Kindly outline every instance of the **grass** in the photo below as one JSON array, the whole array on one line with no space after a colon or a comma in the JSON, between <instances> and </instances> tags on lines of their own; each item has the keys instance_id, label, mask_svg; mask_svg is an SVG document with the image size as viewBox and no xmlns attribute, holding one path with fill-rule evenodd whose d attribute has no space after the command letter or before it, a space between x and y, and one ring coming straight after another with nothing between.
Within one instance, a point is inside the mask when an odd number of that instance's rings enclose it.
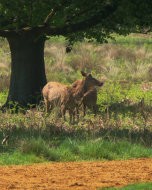
<instances>
[{"instance_id":1,"label":"grass","mask_svg":"<svg viewBox=\"0 0 152 190\"><path fill-rule=\"evenodd\" d=\"M125 37L121 36L116 36L116 41L111 41L107 44L101 44L82 42L84 43L76 43L73 47L72 53L66 54L65 49L66 40L62 37L58 38L51 38L46 42L45 49L45 53L46 73L48 81L53 80L62 82L67 83L71 83L75 80L80 77L79 71L84 69L84 70L95 73L101 78L110 80L114 81L121 80L128 80L132 82L152 81L152 75L151 68L152 70L151 61L152 56L151 51L151 36L149 35L146 37L129 35ZM0 39L1 43L0 60L0 78L2 82L0 85L0 91L4 90L4 88L9 88L10 66L10 51L6 40Z\"/></svg>"},{"instance_id":2,"label":"grass","mask_svg":"<svg viewBox=\"0 0 152 190\"><path fill-rule=\"evenodd\" d=\"M45 159L41 158L38 157L33 154L25 154L27 155L20 153L22 152L14 151L16 152L2 154L0 157L0 165L10 165L29 164L36 163L45 162Z\"/></svg>"},{"instance_id":3,"label":"grass","mask_svg":"<svg viewBox=\"0 0 152 190\"><path fill-rule=\"evenodd\" d=\"M112 188L114 187L110 188L102 188L99 190L151 190L152 188L152 183L141 183L139 184L134 184L128 185L124 187L118 188Z\"/></svg>"},{"instance_id":4,"label":"grass","mask_svg":"<svg viewBox=\"0 0 152 190\"><path fill-rule=\"evenodd\" d=\"M58 81L66 84L70 84L81 77L80 70L86 70L101 80L105 81L104 86L98 90L98 102L99 112L95 118L91 110L87 110L87 114L84 118L80 115L80 121L72 125L64 121L56 116L55 111L49 116L45 114L43 108L38 107L34 110L29 111L25 114L20 113L11 115L10 111L4 113L0 113L0 142L7 135L9 135L8 145L0 145L0 165L17 164L25 164L37 162L60 161L97 160L112 160L145 157L152 157L152 121L151 117L152 109L152 74L151 57L152 41L149 35L130 35L125 37L120 36L116 36L116 41L112 40L107 44L100 44L84 42L75 44L71 53L65 54L65 46L66 42L63 37L50 38L46 43L45 51L46 73L48 81ZM6 100L9 86L10 70L10 53L6 40L0 39L1 43L0 58L0 107Z\"/></svg>"},{"instance_id":5,"label":"grass","mask_svg":"<svg viewBox=\"0 0 152 190\"><path fill-rule=\"evenodd\" d=\"M0 106L1 106L5 103L7 96L7 91L4 91L0 93Z\"/></svg>"},{"instance_id":6,"label":"grass","mask_svg":"<svg viewBox=\"0 0 152 190\"><path fill-rule=\"evenodd\" d=\"M116 40L110 40L110 42L116 44L120 45L121 44L123 46L128 47L132 49L136 48L143 47L149 50L151 50L152 46L151 45L152 43L151 34L145 35L147 34L131 34L127 36L123 37L125 36L118 35L120 36L114 34L113 37L115 37Z\"/></svg>"},{"instance_id":7,"label":"grass","mask_svg":"<svg viewBox=\"0 0 152 190\"><path fill-rule=\"evenodd\" d=\"M152 155L152 149L147 147L147 148L142 145L133 143L129 143L128 141L120 140L121 141L108 140L100 138L92 139L91 138L83 140L78 139L69 137L59 138L55 141L56 140L45 140L40 137L39 138L23 139L19 140L17 144L13 147L10 145L1 149L0 163L1 165L10 164L27 164L35 162L61 161L68 161L101 160L116 160L123 159L123 160L132 158L151 157Z\"/></svg>"}]
</instances>

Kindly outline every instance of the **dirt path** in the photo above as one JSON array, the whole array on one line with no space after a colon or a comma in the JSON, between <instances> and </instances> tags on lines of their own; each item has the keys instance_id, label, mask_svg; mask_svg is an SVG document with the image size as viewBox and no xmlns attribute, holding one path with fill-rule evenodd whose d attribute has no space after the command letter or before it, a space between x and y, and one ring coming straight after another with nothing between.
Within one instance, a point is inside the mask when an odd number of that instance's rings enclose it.
<instances>
[{"instance_id":1,"label":"dirt path","mask_svg":"<svg viewBox=\"0 0 152 190\"><path fill-rule=\"evenodd\" d=\"M10 166L0 167L0 190L14 189L27 190L94 190L99 187L120 186L132 183L145 182L152 181L152 159L139 159L135 160L120 161L90 162L82 162L60 163L55 163L37 164L25 166Z\"/></svg>"}]
</instances>

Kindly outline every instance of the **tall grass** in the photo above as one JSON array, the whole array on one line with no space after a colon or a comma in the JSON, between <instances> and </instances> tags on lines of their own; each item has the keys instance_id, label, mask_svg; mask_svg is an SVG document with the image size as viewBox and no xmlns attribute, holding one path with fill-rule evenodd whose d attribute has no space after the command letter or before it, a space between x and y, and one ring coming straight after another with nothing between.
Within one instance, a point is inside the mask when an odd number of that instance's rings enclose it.
<instances>
[{"instance_id":1,"label":"tall grass","mask_svg":"<svg viewBox=\"0 0 152 190\"><path fill-rule=\"evenodd\" d=\"M66 55L65 48L66 42L63 37L57 38L51 38L46 42L45 49L45 57L47 80L53 80L60 81L66 83L70 83L77 79L80 76L79 73L80 70L85 70L90 72L94 72L102 78L109 80L129 80L133 82L139 81L152 81L152 72L151 59L152 61L151 45L152 43L151 36L143 37L135 36L131 35L126 37L116 36L115 41L111 41L107 44L100 44L84 42L74 44L72 52L67 54ZM0 76L1 82L0 87L0 91L9 86L10 68L10 52L8 44L4 39L0 39L1 48L0 53Z\"/></svg>"},{"instance_id":2,"label":"tall grass","mask_svg":"<svg viewBox=\"0 0 152 190\"><path fill-rule=\"evenodd\" d=\"M1 151L0 164L24 164L36 162L60 161L74 161L97 160L114 160L134 158L148 157L152 157L152 151L150 148L146 148L140 144L130 143L126 141L109 141L101 138L95 139L97 140L92 139L88 139L82 140L69 137L56 140L57 141L51 140L45 140L39 137L40 138L27 139L23 139L18 142L14 148L15 150L10 149ZM8 157L10 159L5 159Z\"/></svg>"},{"instance_id":3,"label":"tall grass","mask_svg":"<svg viewBox=\"0 0 152 190\"><path fill-rule=\"evenodd\" d=\"M148 148L142 147L141 145L133 144L126 142L122 141L113 143L115 142L111 141L111 142L101 139L97 139L96 141L92 140L78 140L70 138L66 138L68 139L65 139L57 145L55 146L53 143L47 144L42 140L41 139L37 140L33 140L28 142L23 143L21 148L22 152L26 153L34 153L39 156L43 156L46 160L59 161L68 161L89 160L98 160L105 159L109 160L122 159L134 158L145 157L150 157L152 154L152 150Z\"/></svg>"},{"instance_id":4,"label":"tall grass","mask_svg":"<svg viewBox=\"0 0 152 190\"><path fill-rule=\"evenodd\" d=\"M63 38L61 41L55 43L52 38L47 42L46 51L48 56L49 53L49 61L46 55L46 65L49 65L49 72L47 72L48 79L52 79L51 74L53 71L53 77L55 76L54 71L58 72L58 76L62 75L64 81L64 75L75 75L75 79L77 76L77 72L81 70L85 70L90 72L94 72L99 75L99 76L108 80L129 80L133 82L142 81L152 81L151 75L151 61L152 57L151 50L151 46L152 42L149 37L145 38L133 37L132 36L124 37L117 36L115 41L111 41L107 44L102 44L102 45L94 43L82 42L84 43L76 43L73 47L72 53L66 54L65 51L65 42ZM63 80L59 77L61 81ZM55 79L58 80L58 78ZM68 81L71 82L71 80Z\"/></svg>"},{"instance_id":5,"label":"tall grass","mask_svg":"<svg viewBox=\"0 0 152 190\"><path fill-rule=\"evenodd\" d=\"M10 52L7 41L4 39L0 38L0 91L2 91L7 90L9 86L10 74Z\"/></svg>"}]
</instances>

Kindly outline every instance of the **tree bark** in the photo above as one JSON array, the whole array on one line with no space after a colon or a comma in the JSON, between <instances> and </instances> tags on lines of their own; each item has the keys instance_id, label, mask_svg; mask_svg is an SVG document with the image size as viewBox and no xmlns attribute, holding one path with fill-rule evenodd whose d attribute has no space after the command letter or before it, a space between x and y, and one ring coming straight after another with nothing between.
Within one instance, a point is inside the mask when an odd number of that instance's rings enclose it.
<instances>
[{"instance_id":1,"label":"tree bark","mask_svg":"<svg viewBox=\"0 0 152 190\"><path fill-rule=\"evenodd\" d=\"M41 98L41 91L43 87L46 83L45 67L44 62L44 48L45 38L43 37L36 38L31 35L32 36L26 36L20 35L22 36L18 36L7 38L10 47L11 53L11 75L9 92L7 100L5 105L7 106L10 105L14 105L14 103L22 107L29 107L29 106L38 104Z\"/></svg>"}]
</instances>

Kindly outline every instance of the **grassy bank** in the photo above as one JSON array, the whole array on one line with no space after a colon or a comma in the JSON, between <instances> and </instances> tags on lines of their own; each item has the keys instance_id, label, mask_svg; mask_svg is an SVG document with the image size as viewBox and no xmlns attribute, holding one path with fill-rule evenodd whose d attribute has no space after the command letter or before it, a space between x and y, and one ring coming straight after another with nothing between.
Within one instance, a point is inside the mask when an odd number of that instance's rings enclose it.
<instances>
[{"instance_id":1,"label":"grassy bank","mask_svg":"<svg viewBox=\"0 0 152 190\"><path fill-rule=\"evenodd\" d=\"M99 190L134 190L132 189L141 190L150 190L152 187L152 183L143 183L141 184L134 184L130 185L120 188L103 188Z\"/></svg>"},{"instance_id":2,"label":"grassy bank","mask_svg":"<svg viewBox=\"0 0 152 190\"><path fill-rule=\"evenodd\" d=\"M90 139L92 138L82 140L74 138L68 137L64 137L52 140L45 140L40 137L38 138L26 139L18 140L18 144L11 146L3 147L1 148L0 165L19 164L27 164L40 162L57 161L75 161L106 160L114 160L135 158L148 157L152 157L152 149L137 143L131 143L126 140L107 140L103 138L98 138Z\"/></svg>"}]
</instances>

